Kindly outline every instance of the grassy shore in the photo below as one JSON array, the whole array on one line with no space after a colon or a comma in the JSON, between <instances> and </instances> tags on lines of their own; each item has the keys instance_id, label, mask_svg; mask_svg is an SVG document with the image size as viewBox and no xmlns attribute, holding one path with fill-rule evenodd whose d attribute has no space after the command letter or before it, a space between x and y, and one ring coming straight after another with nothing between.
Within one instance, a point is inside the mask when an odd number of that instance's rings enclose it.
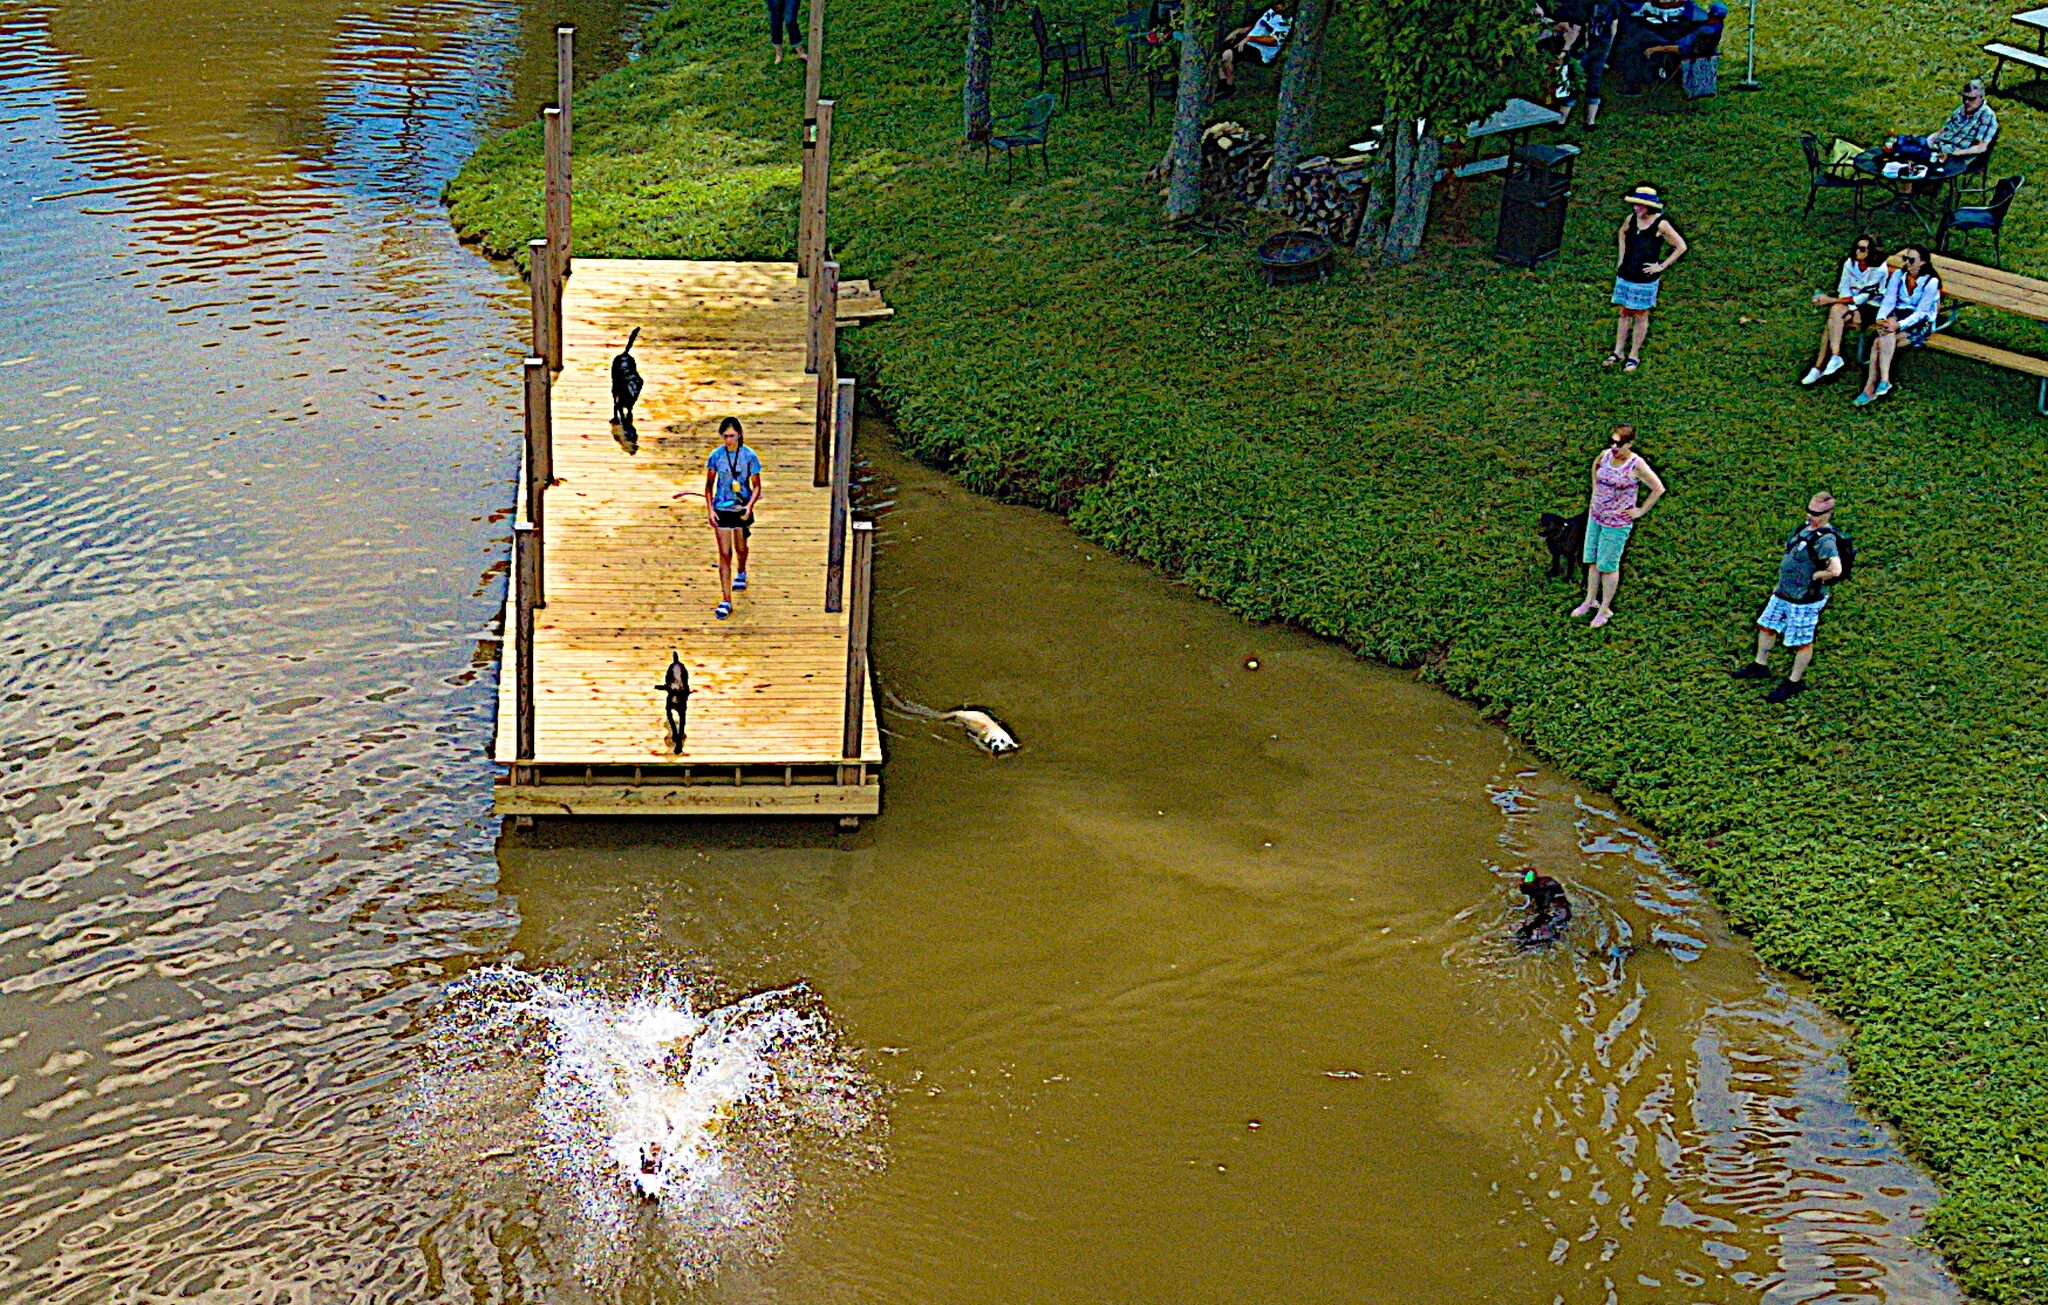
<instances>
[{"instance_id":1,"label":"grassy shore","mask_svg":"<svg viewBox=\"0 0 2048 1305\"><path fill-rule=\"evenodd\" d=\"M1855 231L1837 202L1805 221L1798 130L1870 141L1893 129L1932 130L2007 12L1982 1L1905 0L1872 17L1808 1L1764 8L1764 93L1696 103L1618 98L1586 147L1564 258L1533 275L1499 269L1459 231L1490 235L1491 181L1448 203L1421 263L1389 272L1349 266L1331 286L1270 293L1252 283L1242 236L1192 240L1164 231L1141 173L1162 152L1167 120L1084 95L1055 125L1053 178L1005 183L957 145L961 18L919 0L875 0L835 10L825 89L838 100L833 235L846 276L873 276L900 312L894 323L841 337L854 370L891 411L910 449L984 492L1060 509L1085 533L1155 564L1252 619L1293 621L1482 702L1517 734L1656 825L1675 860L1705 881L1770 962L1809 975L1853 1025L1855 1085L1942 1181L1934 1234L1974 1293L1994 1301L2048 1301L2048 733L2042 716L2048 676L2048 429L2021 377L1945 357L1908 358L1896 397L1855 410L1848 379L1800 390L1818 322L1811 305ZM793 246L802 65L769 66L756 7L681 0L653 23L643 57L579 94L577 252L592 255L788 258ZM1535 515L1582 504L1587 463L1612 423L1626 420L1672 489L1633 541L1614 624L1597 633L1564 618L1577 593L1542 579ZM1863 556L1825 618L1810 693L1781 708L1730 679L1774 575L1777 541L1819 485L1834 488ZM1641 374L1603 372L1617 194L1639 179L1662 184L1694 251L1670 276ZM449 189L456 226L495 255L513 256L539 227L538 133L529 127L488 144ZM1997 172L2048 174L2041 112L2002 100ZM1340 148L1368 119L1338 35L1318 148ZM1036 67L1018 10L1000 24L998 107L1023 98ZM2006 264L2048 276L2039 193L2014 208ZM1225 107L1255 125L1271 95L1249 93ZM1919 233L1891 217L1879 231L1895 244Z\"/></svg>"}]
</instances>

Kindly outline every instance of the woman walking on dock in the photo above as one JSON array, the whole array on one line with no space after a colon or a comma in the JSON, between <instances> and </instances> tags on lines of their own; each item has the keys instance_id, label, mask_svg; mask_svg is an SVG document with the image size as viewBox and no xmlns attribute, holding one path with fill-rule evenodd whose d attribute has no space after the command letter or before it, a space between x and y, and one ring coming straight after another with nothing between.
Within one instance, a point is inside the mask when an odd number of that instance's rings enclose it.
<instances>
[{"instance_id":1,"label":"woman walking on dock","mask_svg":"<svg viewBox=\"0 0 2048 1305\"><path fill-rule=\"evenodd\" d=\"M732 615L734 593L748 588L748 538L761 498L761 462L755 451L745 445L742 423L735 417L726 417L720 423L721 446L713 451L706 466L705 495L708 518L717 538L722 599L715 610L716 619L725 620Z\"/></svg>"}]
</instances>

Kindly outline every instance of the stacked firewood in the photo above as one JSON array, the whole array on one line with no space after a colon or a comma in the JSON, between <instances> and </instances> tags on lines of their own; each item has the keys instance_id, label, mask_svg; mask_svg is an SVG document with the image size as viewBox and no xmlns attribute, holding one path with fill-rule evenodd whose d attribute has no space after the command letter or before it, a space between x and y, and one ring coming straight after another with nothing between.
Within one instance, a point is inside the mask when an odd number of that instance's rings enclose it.
<instances>
[{"instance_id":1,"label":"stacked firewood","mask_svg":"<svg viewBox=\"0 0 2048 1305\"><path fill-rule=\"evenodd\" d=\"M1321 156L1305 160L1281 183L1281 208L1303 228L1321 234L1338 244L1347 245L1355 240L1368 195L1367 155L1353 155L1338 159Z\"/></svg>"},{"instance_id":2,"label":"stacked firewood","mask_svg":"<svg viewBox=\"0 0 2048 1305\"><path fill-rule=\"evenodd\" d=\"M1354 154L1336 158L1320 156L1302 161L1281 185L1282 211L1304 228L1344 245L1355 240L1368 197L1369 154ZM1271 141L1238 123L1227 121L1214 124L1205 131L1202 142L1202 187L1205 204L1229 207L1257 205L1265 197L1272 158ZM1164 161L1147 175L1154 184L1164 183L1168 171Z\"/></svg>"},{"instance_id":3,"label":"stacked firewood","mask_svg":"<svg viewBox=\"0 0 2048 1305\"><path fill-rule=\"evenodd\" d=\"M1270 140L1234 122L1218 122L1205 131L1202 144L1202 187L1205 201L1222 201L1248 205L1256 203L1265 193L1272 152Z\"/></svg>"}]
</instances>

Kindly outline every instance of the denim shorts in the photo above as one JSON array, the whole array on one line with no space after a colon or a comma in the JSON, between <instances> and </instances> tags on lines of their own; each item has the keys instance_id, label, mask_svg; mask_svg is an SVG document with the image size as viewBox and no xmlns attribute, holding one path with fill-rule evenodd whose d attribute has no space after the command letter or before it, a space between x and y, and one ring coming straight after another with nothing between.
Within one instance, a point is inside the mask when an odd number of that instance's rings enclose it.
<instances>
[{"instance_id":1,"label":"denim shorts","mask_svg":"<svg viewBox=\"0 0 2048 1305\"><path fill-rule=\"evenodd\" d=\"M1583 561L1600 571L1611 574L1618 570L1624 550L1633 528L1632 524L1620 526L1605 526L1588 516L1583 556Z\"/></svg>"},{"instance_id":2,"label":"denim shorts","mask_svg":"<svg viewBox=\"0 0 2048 1305\"><path fill-rule=\"evenodd\" d=\"M1657 305L1660 284L1659 280L1645 283L1636 282L1617 277L1611 301L1615 306L1634 311L1649 311Z\"/></svg>"}]
</instances>

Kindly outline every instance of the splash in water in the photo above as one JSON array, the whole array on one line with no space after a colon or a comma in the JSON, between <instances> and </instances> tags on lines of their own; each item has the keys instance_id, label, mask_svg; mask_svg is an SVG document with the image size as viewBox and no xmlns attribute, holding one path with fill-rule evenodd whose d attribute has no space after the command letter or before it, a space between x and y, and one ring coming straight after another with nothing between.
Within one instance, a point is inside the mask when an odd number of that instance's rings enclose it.
<instances>
[{"instance_id":1,"label":"splash in water","mask_svg":"<svg viewBox=\"0 0 2048 1305\"><path fill-rule=\"evenodd\" d=\"M413 1132L424 1154L467 1187L521 1175L538 1193L542 1221L566 1239L577 1275L592 1285L615 1284L638 1261L691 1282L708 1275L734 1254L772 1255L804 1173L827 1174L846 1165L878 1163L879 1091L837 1037L819 999L806 985L766 991L723 1005L695 997L673 978L618 995L572 979L491 966L450 986L414 1096Z\"/></svg>"}]
</instances>

